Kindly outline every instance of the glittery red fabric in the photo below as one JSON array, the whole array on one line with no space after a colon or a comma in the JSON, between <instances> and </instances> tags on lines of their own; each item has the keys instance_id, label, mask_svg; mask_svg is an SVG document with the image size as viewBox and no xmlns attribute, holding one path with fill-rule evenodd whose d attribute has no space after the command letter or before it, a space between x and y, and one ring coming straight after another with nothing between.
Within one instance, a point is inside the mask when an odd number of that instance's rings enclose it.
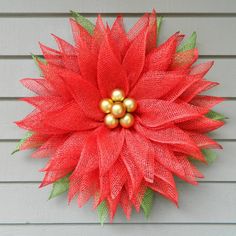
<instances>
[{"instance_id":1,"label":"glittery red fabric","mask_svg":"<svg viewBox=\"0 0 236 236\"><path fill-rule=\"evenodd\" d=\"M127 33L124 29L122 17L118 16L111 28L104 25L100 16L98 16L93 35L72 19L71 23L75 44L73 45L54 35L59 49L55 50L41 44L42 53L47 63L38 62L43 75L41 79L22 79L23 85L34 92L36 96L22 99L35 107L34 111L22 120L17 122L18 126L34 133L24 144L20 149L36 148L33 157L41 158L48 157L48 163L44 169L45 175L41 187L54 182L70 173L69 201L76 196L79 206L83 206L92 196L95 207L106 199L111 219L113 219L118 205L122 207L127 217L130 217L132 207L139 211L142 198L147 187L162 195L177 204L178 196L174 179L174 175L192 184L197 184L196 178L204 177L193 165L190 161L189 157L205 162L201 149L221 147L205 134L223 125L223 122L210 119L205 116L213 106L221 102L222 98L199 94L218 84L207 80L204 77L214 62L209 62L197 65L193 65L198 58L198 49L194 49L182 52L177 52L177 48L184 36L177 32L161 45L157 46L157 25L155 12L151 14L145 14ZM110 97L111 91L117 88L124 90L127 97L132 97L138 102L138 109L134 112L135 122L133 127L129 129L120 128L110 129L103 124L104 113L99 110L99 101L103 98Z\"/></svg>"}]
</instances>

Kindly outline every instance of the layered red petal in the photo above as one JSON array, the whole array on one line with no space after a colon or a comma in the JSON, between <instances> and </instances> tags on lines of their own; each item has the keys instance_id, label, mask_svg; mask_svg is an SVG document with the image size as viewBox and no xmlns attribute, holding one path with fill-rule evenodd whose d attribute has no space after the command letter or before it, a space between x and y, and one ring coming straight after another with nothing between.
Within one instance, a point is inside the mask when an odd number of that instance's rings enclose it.
<instances>
[{"instance_id":1,"label":"layered red petal","mask_svg":"<svg viewBox=\"0 0 236 236\"><path fill-rule=\"evenodd\" d=\"M78 21L70 20L74 41L74 45L54 35L58 49L53 49L42 44L40 45L45 61L36 59L42 78L32 79L28 78L21 81L24 86L33 92L35 96L21 99L36 108L30 114L15 124L29 131L29 137L19 146L20 150L34 148L33 157L40 158L47 158L48 162L43 170L45 174L41 187L53 183L66 176L70 177L68 197L69 201L76 197L80 208L91 198L95 199L93 205L96 209L104 200L112 222L118 206L122 208L127 218L130 218L133 206L137 212L142 208L143 199L148 188L157 193L178 204L178 195L174 175L189 183L196 185L197 179L204 177L193 164L192 158L206 162L202 149L221 148L219 144L206 134L224 125L224 121L210 118L208 114L215 105L223 101L220 97L205 95L207 91L218 84L207 80L205 76L214 62L209 62L194 65L199 56L196 48L182 51L176 50L184 36L177 32L160 45L157 45L157 20L155 10L150 14L146 14L126 33L122 16L118 16L112 26L105 25L99 15L94 26L81 16ZM118 88L124 90L125 96L133 98L137 103L137 108L133 114L134 118L134 126L126 129L119 126L113 129L106 127L103 122L105 115L98 106L102 98L109 98L113 90Z\"/></svg>"}]
</instances>

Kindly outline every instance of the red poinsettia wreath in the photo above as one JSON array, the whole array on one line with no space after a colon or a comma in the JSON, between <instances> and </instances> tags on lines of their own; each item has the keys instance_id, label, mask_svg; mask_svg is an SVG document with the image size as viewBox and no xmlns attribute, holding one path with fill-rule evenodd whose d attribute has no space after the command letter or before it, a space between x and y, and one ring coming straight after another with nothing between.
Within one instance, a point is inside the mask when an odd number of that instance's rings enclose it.
<instances>
[{"instance_id":1,"label":"red poinsettia wreath","mask_svg":"<svg viewBox=\"0 0 236 236\"><path fill-rule=\"evenodd\" d=\"M55 50L40 44L44 58L33 56L41 71L41 78L34 79L28 78L22 80L23 85L34 92L36 96L22 99L35 107L34 111L16 124L29 131L19 144L17 150L36 148L33 157L49 159L44 169L45 175L41 187L53 183L52 197L68 190L69 202L76 196L81 208L92 196L94 200L94 208L98 208L101 221L107 213L112 221L119 204L123 208L125 215L130 218L132 207L139 211L141 207L148 216L155 191L177 204L178 198L174 175L192 184L197 184L196 179L204 177L193 164L193 159L205 162L214 158L210 148L220 148L220 145L205 134L224 125L223 116L211 110L213 106L221 102L222 98L198 94L214 87L218 83L205 80L205 75L214 63L210 62L194 65L198 57L198 51L195 47L196 39L195 33L181 45L183 34L174 33L167 41L157 46L157 40L160 24L154 12L141 17L128 33L124 30L122 17L118 15L112 27L104 25L99 15L95 25L77 13L73 13L71 23L75 45L70 44L59 37L54 36L59 48Z\"/></svg>"}]
</instances>

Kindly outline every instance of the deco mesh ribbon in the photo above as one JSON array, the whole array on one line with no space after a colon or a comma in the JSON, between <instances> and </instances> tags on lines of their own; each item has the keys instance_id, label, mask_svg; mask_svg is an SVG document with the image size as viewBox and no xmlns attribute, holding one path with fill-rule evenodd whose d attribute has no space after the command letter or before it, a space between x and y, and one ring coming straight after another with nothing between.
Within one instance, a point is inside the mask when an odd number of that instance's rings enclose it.
<instances>
[{"instance_id":1,"label":"deco mesh ribbon","mask_svg":"<svg viewBox=\"0 0 236 236\"><path fill-rule=\"evenodd\" d=\"M152 13L143 15L127 33L124 28L122 16L118 16L111 27L104 24L99 15L95 25L75 11L70 21L74 40L74 46L53 34L59 50L40 44L43 57L33 56L41 72L41 78L26 78L21 81L24 86L35 93L35 96L21 99L34 107L33 111L22 120L15 123L20 127L28 130L25 137L20 141L15 151L35 148L32 158L49 158L44 170L45 176L40 186L53 185L50 199L67 191L69 202L75 197L80 208L91 198L93 202L93 207L98 209L99 218L102 224L108 215L113 221L118 205L122 208L127 218L130 219L132 208L139 212L141 208L147 217L152 207L152 202L155 194L161 194L178 206L178 195L174 175L193 185L197 185L197 178L204 177L194 165L197 161L205 163L214 161L215 155L211 149L222 147L206 134L224 125L224 116L212 110L213 106L223 101L223 98L201 94L219 84L205 79L206 74L213 64L212 61L194 65L198 58L198 51L196 47L196 32L182 43L184 36L178 32L174 34L162 44L157 45L161 19L156 17L154 10Z\"/></svg>"}]
</instances>

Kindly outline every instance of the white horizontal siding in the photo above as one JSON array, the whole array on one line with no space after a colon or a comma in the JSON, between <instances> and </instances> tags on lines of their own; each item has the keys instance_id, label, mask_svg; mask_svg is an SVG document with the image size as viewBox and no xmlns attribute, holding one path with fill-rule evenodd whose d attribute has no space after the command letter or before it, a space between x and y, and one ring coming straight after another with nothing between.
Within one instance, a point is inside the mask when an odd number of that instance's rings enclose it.
<instances>
[{"instance_id":1,"label":"white horizontal siding","mask_svg":"<svg viewBox=\"0 0 236 236\"><path fill-rule=\"evenodd\" d=\"M2 34L0 38L0 55L28 55L31 53L40 54L41 52L38 43L39 41L50 46L55 46L53 39L50 35L52 32L58 36L71 42L72 40L72 36L68 17L15 17L11 18L1 18L0 23L0 31ZM160 41L162 41L174 33L180 31L189 36L194 31L196 31L198 35L198 46L201 55L236 55L235 39L236 31L236 17L202 17L190 16L191 17L182 16L174 17L166 17L164 18L160 36ZM137 21L138 17L127 16L125 19L125 24L127 29L129 28ZM112 23L114 19L114 16L107 16L103 18L107 20L107 22ZM88 17L90 20L95 21L95 17Z\"/></svg>"},{"instance_id":2,"label":"white horizontal siding","mask_svg":"<svg viewBox=\"0 0 236 236\"><path fill-rule=\"evenodd\" d=\"M132 13L138 13L142 12L151 11L154 7L158 12L165 13L232 13L236 13L236 8L234 0L224 0L226 1L218 0L200 0L196 1L182 0L175 1L177 0L130 0L126 1L112 0L91 0L87 1L81 0L72 0L68 1L64 0L20 0L1 0L1 12L4 13L67 13L71 10L76 10L82 13L95 13L99 12L106 13L115 13L119 12Z\"/></svg>"},{"instance_id":3,"label":"white horizontal siding","mask_svg":"<svg viewBox=\"0 0 236 236\"><path fill-rule=\"evenodd\" d=\"M169 201L158 195L155 199L153 207L153 213L147 220L142 213L138 214L134 212L129 222L127 222L120 209L114 221L116 223L236 223L236 206L235 202L236 194L236 183L201 183L196 187L190 185L185 183L178 183L179 199L179 208ZM38 189L38 183L22 183L18 184L14 183L10 184L6 183L1 183L0 188L1 201L0 204L0 222L6 224L13 223L15 224L22 223L99 223L96 213L92 208L91 204L88 204L82 208L78 208L76 201L74 201L68 206L66 194L49 201L47 200L50 192L50 188Z\"/></svg>"},{"instance_id":4,"label":"white horizontal siding","mask_svg":"<svg viewBox=\"0 0 236 236\"><path fill-rule=\"evenodd\" d=\"M139 224L133 225L121 224L105 225L103 228L99 225L93 224L89 225L78 224L80 225L50 225L15 225L11 226L7 225L1 226L0 231L1 236L23 235L24 236L42 236L40 235L49 236L55 235L58 236L64 236L66 231L66 235L73 236L83 236L94 235L94 232L98 236L132 236L130 235L141 236L145 235L154 236L158 235L173 236L181 236L185 235L198 236L207 236L211 235L218 236L235 236L235 226L222 224L217 225L207 224L203 225L199 224L183 224L179 225L173 224L158 224L154 225L146 224Z\"/></svg>"},{"instance_id":5,"label":"white horizontal siding","mask_svg":"<svg viewBox=\"0 0 236 236\"><path fill-rule=\"evenodd\" d=\"M107 236L128 235L140 236L146 234L151 235L180 236L232 236L236 235L236 173L235 169L236 163L235 153L236 143L236 81L236 49L235 45L236 31L236 0L230 0L132 0L86 0L0 0L0 70L1 74L0 97L0 213L0 236L31 235L56 235L61 236L66 234L70 236L79 235L103 235ZM37 189L43 174L37 171L44 166L46 160L37 160L30 158L30 151L23 152L11 157L10 153L16 144L16 139L20 139L24 132L16 127L12 122L21 118L32 109L27 105L19 102L15 98L32 95L20 85L19 79L27 77L38 77L38 72L30 57L30 53L41 54L37 42L40 41L50 46L55 46L50 33L53 33L71 42L72 37L68 19L70 10L77 10L94 21L97 13L103 13L110 24L115 17L115 13L124 13L126 27L130 28L143 12L154 9L165 17L162 25L160 42L164 40L173 33L179 30L189 36L195 30L198 35L198 45L201 61L215 60L215 67L208 73L207 78L222 84L208 93L229 98L226 102L216 107L216 110L221 112L230 118L225 126L214 133L212 137L219 139L225 150L217 150L218 160L210 166L199 165L199 169L203 172L206 178L196 187L178 181L180 202L179 209L161 197L157 197L151 216L147 221L142 215L134 213L130 222L126 221L120 210L113 225L99 226L96 214L88 205L84 208L78 209L75 201L68 207L65 195L50 201L46 201L51 188Z\"/></svg>"},{"instance_id":6,"label":"white horizontal siding","mask_svg":"<svg viewBox=\"0 0 236 236\"><path fill-rule=\"evenodd\" d=\"M1 81L0 92L0 97L9 98L20 97L32 95L29 90L25 89L18 81L23 78L29 77L35 78L39 78L39 73L36 67L34 62L31 58L27 59L18 59L13 58L9 59L0 59L0 69L2 78L8 78ZM214 65L207 75L206 78L210 80L219 82L221 86L218 86L208 92L208 94L212 94L216 96L231 97L236 97L236 86L232 86L232 85L236 79L236 68L235 70L236 58L208 58L206 59L201 59L198 63L207 61L214 60ZM11 69L14 68L14 70Z\"/></svg>"}]
</instances>

